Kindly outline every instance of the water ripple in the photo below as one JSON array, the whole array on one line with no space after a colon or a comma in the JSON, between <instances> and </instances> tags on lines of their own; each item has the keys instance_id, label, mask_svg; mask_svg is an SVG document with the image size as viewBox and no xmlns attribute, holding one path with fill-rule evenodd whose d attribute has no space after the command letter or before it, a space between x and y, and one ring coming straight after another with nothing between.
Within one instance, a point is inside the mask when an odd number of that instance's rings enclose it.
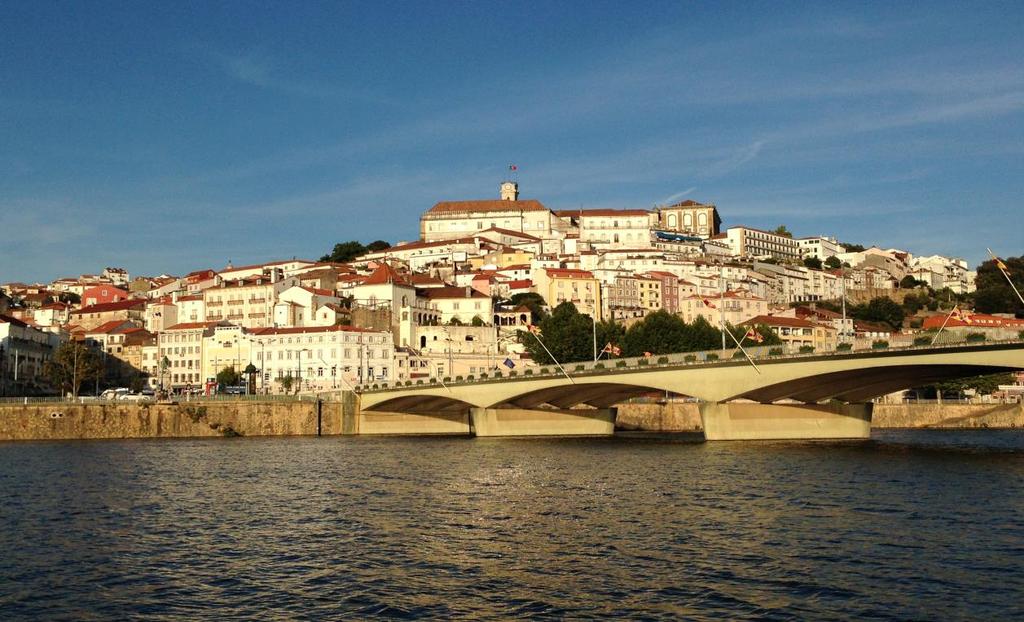
<instances>
[{"instance_id":1,"label":"water ripple","mask_svg":"<svg viewBox=\"0 0 1024 622\"><path fill-rule=\"evenodd\" d=\"M510 440L330 438L26 443L0 443L0 619L76 620L487 619L804 620L1009 619L1022 617L1024 534L1024 432L951 432L884 432L868 443L700 443L670 438Z\"/></svg>"}]
</instances>

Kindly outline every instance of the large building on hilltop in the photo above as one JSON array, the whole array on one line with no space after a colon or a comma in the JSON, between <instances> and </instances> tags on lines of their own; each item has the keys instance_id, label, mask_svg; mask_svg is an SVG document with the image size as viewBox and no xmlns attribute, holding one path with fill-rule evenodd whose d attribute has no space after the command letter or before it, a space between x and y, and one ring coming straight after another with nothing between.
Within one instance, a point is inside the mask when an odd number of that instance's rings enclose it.
<instances>
[{"instance_id":1,"label":"large building on hilltop","mask_svg":"<svg viewBox=\"0 0 1024 622\"><path fill-rule=\"evenodd\" d=\"M550 238L553 230L557 230L562 222L538 200L520 200L517 182L506 181L500 185L500 198L494 200L446 201L437 203L420 217L420 240L426 242L434 242L469 237L489 229L498 228L531 235L538 238Z\"/></svg>"},{"instance_id":2,"label":"large building on hilltop","mask_svg":"<svg viewBox=\"0 0 1024 622\"><path fill-rule=\"evenodd\" d=\"M657 225L660 230L691 235L705 239L712 237L720 233L721 220L714 204L704 204L691 200L687 200L665 207L660 207L655 210L657 214Z\"/></svg>"}]
</instances>

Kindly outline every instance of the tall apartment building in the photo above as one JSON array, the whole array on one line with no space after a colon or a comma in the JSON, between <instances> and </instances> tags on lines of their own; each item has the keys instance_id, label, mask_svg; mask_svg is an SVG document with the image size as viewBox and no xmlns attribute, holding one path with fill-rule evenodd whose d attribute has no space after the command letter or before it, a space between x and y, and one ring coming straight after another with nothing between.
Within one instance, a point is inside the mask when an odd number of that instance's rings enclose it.
<instances>
[{"instance_id":1,"label":"tall apartment building","mask_svg":"<svg viewBox=\"0 0 1024 622\"><path fill-rule=\"evenodd\" d=\"M298 277L277 278L277 273L273 272L270 277L256 276L233 280L224 280L219 286L203 290L202 293L207 322L227 321L244 327L257 328L273 326L274 320L274 307L280 292L298 284Z\"/></svg>"},{"instance_id":2,"label":"tall apartment building","mask_svg":"<svg viewBox=\"0 0 1024 622\"><path fill-rule=\"evenodd\" d=\"M783 260L799 260L801 256L800 247L793 238L762 230L741 226L727 228L726 238L732 252L735 256L756 258L763 257L772 257Z\"/></svg>"}]
</instances>

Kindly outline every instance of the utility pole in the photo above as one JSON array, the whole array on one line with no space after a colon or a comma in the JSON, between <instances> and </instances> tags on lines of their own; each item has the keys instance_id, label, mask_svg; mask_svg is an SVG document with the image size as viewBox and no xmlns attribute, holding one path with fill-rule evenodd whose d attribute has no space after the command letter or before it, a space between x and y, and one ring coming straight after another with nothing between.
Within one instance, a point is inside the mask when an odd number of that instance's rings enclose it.
<instances>
[{"instance_id":1,"label":"utility pole","mask_svg":"<svg viewBox=\"0 0 1024 622\"><path fill-rule=\"evenodd\" d=\"M720 322L722 346L723 352L726 348L725 323L725 310L724 306L725 302L725 290L724 267L724 261L720 265Z\"/></svg>"}]
</instances>

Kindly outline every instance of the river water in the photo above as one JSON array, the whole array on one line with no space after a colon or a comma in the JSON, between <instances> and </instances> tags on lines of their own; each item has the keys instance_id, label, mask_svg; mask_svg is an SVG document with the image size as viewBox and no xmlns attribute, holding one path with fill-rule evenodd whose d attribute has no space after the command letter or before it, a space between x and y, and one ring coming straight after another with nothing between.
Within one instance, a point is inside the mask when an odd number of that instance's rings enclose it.
<instances>
[{"instance_id":1,"label":"river water","mask_svg":"<svg viewBox=\"0 0 1024 622\"><path fill-rule=\"evenodd\" d=\"M414 619L418 618L501 619L515 618L1001 620L1024 617L1024 431L875 431L872 442L703 443L692 437L618 437L609 439L303 438L0 443L0 619Z\"/></svg>"}]
</instances>

